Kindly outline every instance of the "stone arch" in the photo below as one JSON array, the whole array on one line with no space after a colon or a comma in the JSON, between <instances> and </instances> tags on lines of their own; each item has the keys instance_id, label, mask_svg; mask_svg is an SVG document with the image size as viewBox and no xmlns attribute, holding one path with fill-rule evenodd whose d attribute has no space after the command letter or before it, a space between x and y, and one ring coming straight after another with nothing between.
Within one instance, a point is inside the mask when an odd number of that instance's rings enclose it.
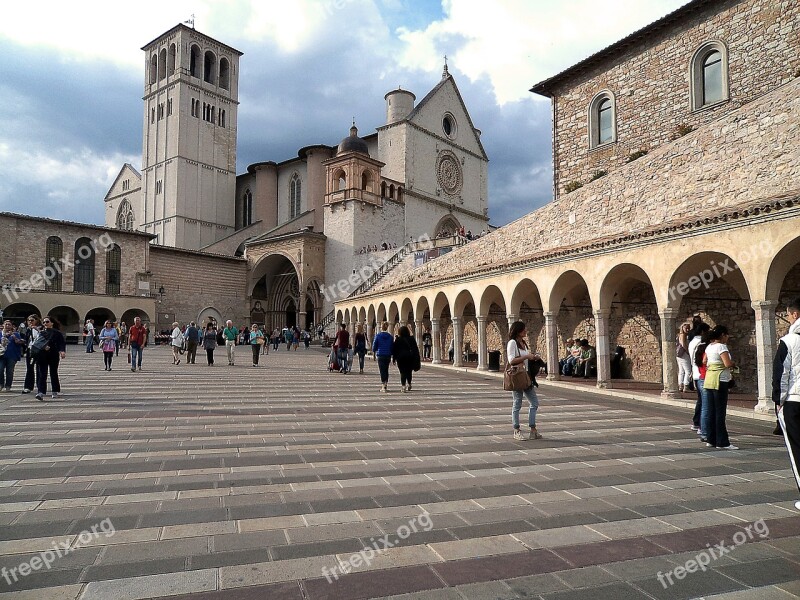
<instances>
[{"instance_id":1,"label":"stone arch","mask_svg":"<svg viewBox=\"0 0 800 600\"><path fill-rule=\"evenodd\" d=\"M470 304L473 306L473 310L477 308L476 303L472 294L469 290L463 288L457 295L453 303L453 315L455 316L464 317L464 311L468 308Z\"/></svg>"},{"instance_id":2,"label":"stone arch","mask_svg":"<svg viewBox=\"0 0 800 600\"><path fill-rule=\"evenodd\" d=\"M675 270L670 277L669 284L664 301L666 307L680 311L683 298L693 291L710 289L719 282L723 281L743 298L751 296L744 272L730 255L714 251L702 251L687 257Z\"/></svg>"},{"instance_id":3,"label":"stone arch","mask_svg":"<svg viewBox=\"0 0 800 600\"><path fill-rule=\"evenodd\" d=\"M402 300L400 311L400 321L403 323L413 323L416 318L416 314L414 311L413 305L410 298L407 297Z\"/></svg>"},{"instance_id":4,"label":"stone arch","mask_svg":"<svg viewBox=\"0 0 800 600\"><path fill-rule=\"evenodd\" d=\"M781 294L788 275L798 267L798 257L800 257L800 236L784 245L774 256L769 266L767 276L765 299L770 301L781 302L785 303L793 293L800 296L800 289L796 290L788 290L785 294Z\"/></svg>"},{"instance_id":5,"label":"stone arch","mask_svg":"<svg viewBox=\"0 0 800 600\"><path fill-rule=\"evenodd\" d=\"M338 310L336 314L336 321L335 319L336 328L336 330L343 321L344 323L344 314L342 310Z\"/></svg>"},{"instance_id":6,"label":"stone arch","mask_svg":"<svg viewBox=\"0 0 800 600\"><path fill-rule=\"evenodd\" d=\"M94 321L95 327L102 326L106 320L116 321L117 320L114 312L110 309L103 307L96 307L88 311L83 320L84 322L89 319L93 319Z\"/></svg>"},{"instance_id":7,"label":"stone arch","mask_svg":"<svg viewBox=\"0 0 800 600\"><path fill-rule=\"evenodd\" d=\"M367 314L366 310L363 306L359 309L358 314L358 321L361 325L362 324L366 323L367 319Z\"/></svg>"},{"instance_id":8,"label":"stone arch","mask_svg":"<svg viewBox=\"0 0 800 600\"><path fill-rule=\"evenodd\" d=\"M459 220L453 215L449 213L440 218L434 229L434 237L445 237L455 235L461 227Z\"/></svg>"},{"instance_id":9,"label":"stone arch","mask_svg":"<svg viewBox=\"0 0 800 600\"><path fill-rule=\"evenodd\" d=\"M38 315L40 318L43 316L37 306L33 304L25 302L16 302L6 306L3 310L3 319L11 320L16 326L25 321L26 318L32 314Z\"/></svg>"},{"instance_id":10,"label":"stone arch","mask_svg":"<svg viewBox=\"0 0 800 600\"><path fill-rule=\"evenodd\" d=\"M196 322L205 328L210 321L217 326L221 326L224 322L223 316L219 310L212 306L208 306L199 311Z\"/></svg>"},{"instance_id":11,"label":"stone arch","mask_svg":"<svg viewBox=\"0 0 800 600\"><path fill-rule=\"evenodd\" d=\"M65 334L70 333L82 334L82 322L79 314L74 308L65 305L61 305L55 307L48 311L48 315L52 318L56 319L61 325L61 332Z\"/></svg>"},{"instance_id":12,"label":"stone arch","mask_svg":"<svg viewBox=\"0 0 800 600\"><path fill-rule=\"evenodd\" d=\"M378 327L383 322L388 320L387 317L387 311L386 306L382 301L378 306L377 311L377 315Z\"/></svg>"},{"instance_id":13,"label":"stone arch","mask_svg":"<svg viewBox=\"0 0 800 600\"><path fill-rule=\"evenodd\" d=\"M501 308L504 313L508 312L507 308L508 306L503 293L496 285L490 283L482 292L479 302L479 309L478 314L484 316L488 314L491 304L494 304Z\"/></svg>"},{"instance_id":14,"label":"stone arch","mask_svg":"<svg viewBox=\"0 0 800 600\"><path fill-rule=\"evenodd\" d=\"M138 316L144 324L145 323L150 322L151 318L149 317L148 313L140 309L133 308L125 311L120 318L120 322L125 322L129 326L133 325L134 319Z\"/></svg>"},{"instance_id":15,"label":"stone arch","mask_svg":"<svg viewBox=\"0 0 800 600\"><path fill-rule=\"evenodd\" d=\"M418 298L415 305L414 310L415 319L419 320L423 320L432 318L432 312L430 304L426 296L423 295Z\"/></svg>"},{"instance_id":16,"label":"stone arch","mask_svg":"<svg viewBox=\"0 0 800 600\"><path fill-rule=\"evenodd\" d=\"M450 302L447 296L444 292L439 292L434 299L433 310L432 314L433 318L442 318L443 312L447 309L449 318L452 311L450 309Z\"/></svg>"},{"instance_id":17,"label":"stone arch","mask_svg":"<svg viewBox=\"0 0 800 600\"><path fill-rule=\"evenodd\" d=\"M375 306L372 304L370 304L367 310L367 322L371 327L375 327L377 324L377 318Z\"/></svg>"},{"instance_id":18,"label":"stone arch","mask_svg":"<svg viewBox=\"0 0 800 600\"><path fill-rule=\"evenodd\" d=\"M557 326L557 337L560 355L567 339L572 338L585 338L589 340L590 344L594 344L596 338L592 305L587 282L576 270L568 270L560 275L554 284L550 294L548 303L551 311L555 314Z\"/></svg>"},{"instance_id":19,"label":"stone arch","mask_svg":"<svg viewBox=\"0 0 800 600\"><path fill-rule=\"evenodd\" d=\"M290 325L302 326L304 324L297 322L297 310L305 314L306 308L305 304L301 305L302 295L300 291L306 289L305 283L301 281L299 272L293 260L286 254L279 252L273 252L258 259L249 274L248 289L248 297L254 302L261 301L265 314L265 327L270 330ZM321 309L322 303L321 299L317 296L315 308Z\"/></svg>"},{"instance_id":20,"label":"stone arch","mask_svg":"<svg viewBox=\"0 0 800 600\"><path fill-rule=\"evenodd\" d=\"M396 301L392 301L389 305L388 314L388 320L390 324L390 329L395 323L399 322L400 318L398 305L397 305Z\"/></svg>"},{"instance_id":21,"label":"stone arch","mask_svg":"<svg viewBox=\"0 0 800 600\"><path fill-rule=\"evenodd\" d=\"M542 309L542 305L541 296L537 285L530 278L524 278L517 283L513 290L511 297L509 314L519 315L523 302L532 308L537 308Z\"/></svg>"}]
</instances>

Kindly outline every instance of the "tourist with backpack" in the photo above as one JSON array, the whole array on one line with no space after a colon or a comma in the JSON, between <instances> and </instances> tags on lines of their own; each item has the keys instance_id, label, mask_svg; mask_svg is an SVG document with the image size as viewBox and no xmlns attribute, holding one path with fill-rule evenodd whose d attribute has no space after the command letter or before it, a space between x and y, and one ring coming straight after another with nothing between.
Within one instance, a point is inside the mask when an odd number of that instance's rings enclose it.
<instances>
[{"instance_id":1,"label":"tourist with backpack","mask_svg":"<svg viewBox=\"0 0 800 600\"><path fill-rule=\"evenodd\" d=\"M393 343L392 357L397 366L400 374L402 392L410 392L412 388L412 382L413 372L419 370L421 365L420 353L415 338L411 335L408 326L401 326Z\"/></svg>"}]
</instances>

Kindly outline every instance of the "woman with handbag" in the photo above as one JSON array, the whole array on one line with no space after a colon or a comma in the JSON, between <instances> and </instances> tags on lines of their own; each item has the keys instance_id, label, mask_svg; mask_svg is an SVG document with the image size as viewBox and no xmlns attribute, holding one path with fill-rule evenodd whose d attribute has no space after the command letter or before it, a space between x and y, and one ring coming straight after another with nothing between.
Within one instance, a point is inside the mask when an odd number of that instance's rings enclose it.
<instances>
[{"instance_id":1,"label":"woman with handbag","mask_svg":"<svg viewBox=\"0 0 800 600\"><path fill-rule=\"evenodd\" d=\"M265 343L264 333L258 328L257 324L252 324L249 336L249 343L252 349L253 366L257 368L259 361L259 356L261 348Z\"/></svg>"},{"instance_id":2,"label":"woman with handbag","mask_svg":"<svg viewBox=\"0 0 800 600\"><path fill-rule=\"evenodd\" d=\"M504 384L504 389L512 391L513 404L512 411L513 439L519 441L541 439L542 435L536 430L536 415L539 405L539 401L527 371L527 362L530 352L526 340L527 333L525 324L519 320L512 324L509 333L509 341L507 345L507 363ZM522 405L523 396L527 398L530 405L528 415L530 431L530 438L526 438L520 429L519 415Z\"/></svg>"},{"instance_id":3,"label":"woman with handbag","mask_svg":"<svg viewBox=\"0 0 800 600\"><path fill-rule=\"evenodd\" d=\"M104 367L106 371L111 371L114 353L117 348L118 336L117 330L113 326L111 321L107 320L104 325L104 328L100 331L99 338L102 348L104 360Z\"/></svg>"}]
</instances>

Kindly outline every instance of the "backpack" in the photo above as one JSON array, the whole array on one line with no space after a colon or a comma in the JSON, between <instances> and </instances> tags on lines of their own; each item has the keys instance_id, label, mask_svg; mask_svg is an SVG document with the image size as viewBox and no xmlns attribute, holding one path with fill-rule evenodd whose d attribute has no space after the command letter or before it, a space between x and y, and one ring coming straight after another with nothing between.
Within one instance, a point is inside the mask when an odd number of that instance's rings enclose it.
<instances>
[{"instance_id":1,"label":"backpack","mask_svg":"<svg viewBox=\"0 0 800 600\"><path fill-rule=\"evenodd\" d=\"M686 356L687 356L688 352L683 346L677 338L676 339L675 343L676 349L676 354L677 358L682 358Z\"/></svg>"}]
</instances>

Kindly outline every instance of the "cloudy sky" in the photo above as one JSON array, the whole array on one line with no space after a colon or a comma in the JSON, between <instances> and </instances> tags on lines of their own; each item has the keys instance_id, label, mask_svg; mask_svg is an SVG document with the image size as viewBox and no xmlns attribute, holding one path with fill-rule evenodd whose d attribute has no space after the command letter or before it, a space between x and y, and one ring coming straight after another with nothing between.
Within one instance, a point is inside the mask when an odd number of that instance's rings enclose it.
<instances>
[{"instance_id":1,"label":"cloudy sky","mask_svg":"<svg viewBox=\"0 0 800 600\"><path fill-rule=\"evenodd\" d=\"M103 223L103 197L124 162L140 167L144 54L139 48L194 13L196 29L242 51L238 143L238 173L254 162L292 158L300 147L316 143L335 144L345 136L354 115L362 135L370 134L385 120L384 94L399 85L422 98L440 79L444 54L490 157L490 216L494 225L504 225L551 199L550 102L527 91L531 86L683 5L687 0L559 0L196 0L144 1L48 1L4 3L0 35L0 97L4 100L0 118L0 210L94 223Z\"/></svg>"}]
</instances>

